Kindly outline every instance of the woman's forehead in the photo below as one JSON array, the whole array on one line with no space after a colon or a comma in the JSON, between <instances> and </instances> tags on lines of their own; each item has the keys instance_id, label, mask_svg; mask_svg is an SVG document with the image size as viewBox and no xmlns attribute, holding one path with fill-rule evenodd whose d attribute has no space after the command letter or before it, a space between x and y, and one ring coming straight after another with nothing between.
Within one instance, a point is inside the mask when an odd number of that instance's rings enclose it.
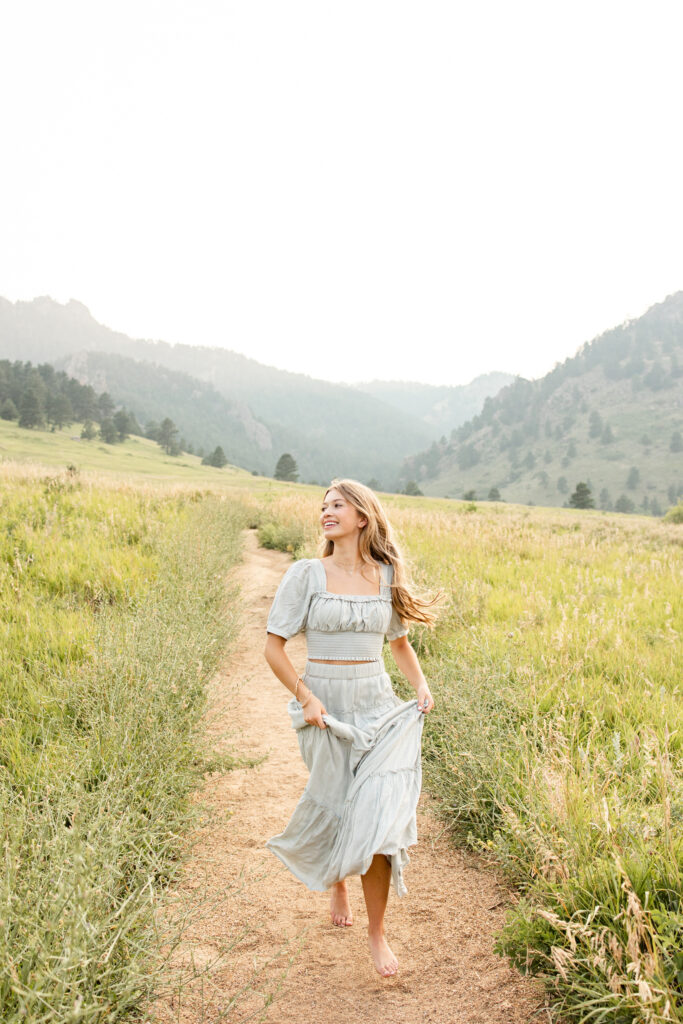
<instances>
[{"instance_id":1,"label":"woman's forehead","mask_svg":"<svg viewBox=\"0 0 683 1024\"><path fill-rule=\"evenodd\" d=\"M323 503L332 501L337 500L345 500L342 494L334 488L327 491L323 499Z\"/></svg>"}]
</instances>

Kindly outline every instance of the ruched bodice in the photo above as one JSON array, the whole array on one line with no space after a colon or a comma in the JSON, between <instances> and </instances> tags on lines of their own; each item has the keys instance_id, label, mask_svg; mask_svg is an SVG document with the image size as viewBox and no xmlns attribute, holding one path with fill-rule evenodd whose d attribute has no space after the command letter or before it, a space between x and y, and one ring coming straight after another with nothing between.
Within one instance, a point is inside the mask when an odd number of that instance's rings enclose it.
<instances>
[{"instance_id":1,"label":"ruched bodice","mask_svg":"<svg viewBox=\"0 0 683 1024\"><path fill-rule=\"evenodd\" d=\"M276 593L267 622L267 631L288 639L305 630L309 659L380 660L385 635L391 640L406 635L407 631L392 604L391 587L393 565L380 565L382 580L379 595L350 595L328 592L325 569L320 559L303 559L292 564L285 574Z\"/></svg>"}]
</instances>

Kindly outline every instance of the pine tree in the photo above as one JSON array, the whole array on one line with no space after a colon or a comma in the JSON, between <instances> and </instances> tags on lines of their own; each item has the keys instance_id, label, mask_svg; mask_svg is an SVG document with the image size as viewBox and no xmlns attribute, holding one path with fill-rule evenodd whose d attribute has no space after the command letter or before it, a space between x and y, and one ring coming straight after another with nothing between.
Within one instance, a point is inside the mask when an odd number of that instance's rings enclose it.
<instances>
[{"instance_id":1,"label":"pine tree","mask_svg":"<svg viewBox=\"0 0 683 1024\"><path fill-rule=\"evenodd\" d=\"M167 454L174 455L178 455L180 450L177 441L178 429L170 418L166 417L159 426L158 442L162 448Z\"/></svg>"},{"instance_id":2,"label":"pine tree","mask_svg":"<svg viewBox=\"0 0 683 1024\"><path fill-rule=\"evenodd\" d=\"M43 407L37 390L33 387L29 387L23 394L20 401L19 413L20 413L18 426L28 428L39 427L44 426L45 422Z\"/></svg>"},{"instance_id":3,"label":"pine tree","mask_svg":"<svg viewBox=\"0 0 683 1024\"><path fill-rule=\"evenodd\" d=\"M0 418L7 420L16 420L19 416L19 412L11 398L5 398L0 407Z\"/></svg>"},{"instance_id":4,"label":"pine tree","mask_svg":"<svg viewBox=\"0 0 683 1024\"><path fill-rule=\"evenodd\" d=\"M569 498L569 506L578 509L585 509L594 508L594 502L590 488L585 482L579 482L576 486L575 490Z\"/></svg>"},{"instance_id":5,"label":"pine tree","mask_svg":"<svg viewBox=\"0 0 683 1024\"><path fill-rule=\"evenodd\" d=\"M298 468L296 462L290 453L283 453L280 457L277 463L274 474L275 479L293 482L299 479Z\"/></svg>"},{"instance_id":6,"label":"pine tree","mask_svg":"<svg viewBox=\"0 0 683 1024\"><path fill-rule=\"evenodd\" d=\"M113 419L109 417L106 417L102 419L100 426L100 438L107 444L115 444L119 439L118 432L115 426Z\"/></svg>"}]
</instances>

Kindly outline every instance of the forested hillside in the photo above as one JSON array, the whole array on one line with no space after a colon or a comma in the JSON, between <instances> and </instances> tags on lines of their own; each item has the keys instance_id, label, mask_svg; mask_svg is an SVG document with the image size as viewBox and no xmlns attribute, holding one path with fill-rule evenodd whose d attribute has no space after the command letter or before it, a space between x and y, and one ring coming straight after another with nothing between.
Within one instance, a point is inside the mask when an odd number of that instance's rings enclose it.
<instances>
[{"instance_id":1,"label":"forested hillside","mask_svg":"<svg viewBox=\"0 0 683 1024\"><path fill-rule=\"evenodd\" d=\"M231 402L236 432L218 440L225 450L237 450L246 433L253 448L239 457L246 468L272 473L279 455L286 451L295 456L301 479L324 481L335 475L354 475L366 480L373 478L389 490L397 485L402 458L428 444L434 434L426 423L350 386L335 384L272 368L225 349L132 339L98 324L82 304L72 301L63 306L46 297L27 302L0 301L0 356L49 361L61 366L71 366L83 383L97 381L99 387L107 387L117 401L137 407L144 419L152 415L151 405L138 404L144 397L161 400L161 391L152 383L140 388L145 372L161 378L161 367L187 374L203 385L209 385ZM177 381L175 416L188 426L197 411L186 398L188 386ZM152 370L141 369L128 380L122 364L105 360L104 353L125 356L157 366ZM212 419L218 406L213 397L202 428L212 439L223 426ZM219 417L225 420L226 408L221 406ZM188 436L195 445L203 443Z\"/></svg>"},{"instance_id":2,"label":"forested hillside","mask_svg":"<svg viewBox=\"0 0 683 1024\"><path fill-rule=\"evenodd\" d=\"M267 427L255 419L245 403L237 403L226 398L213 387L183 373L129 357L101 352L80 353L59 360L57 364L77 378L91 381L96 387L116 396L141 422L160 421L172 410L171 417L181 436L187 439L193 449L203 454L220 445L230 463L267 475L272 473L273 454L271 434Z\"/></svg>"},{"instance_id":3,"label":"forested hillside","mask_svg":"<svg viewBox=\"0 0 683 1024\"><path fill-rule=\"evenodd\" d=\"M455 497L497 498L529 504L562 505L570 500L578 482L587 482L598 508L659 513L683 493L683 291L648 309L644 316L603 333L538 381L519 379L485 402L482 412L452 432L450 439L439 442L405 462L404 475L415 478L425 493Z\"/></svg>"}]
</instances>

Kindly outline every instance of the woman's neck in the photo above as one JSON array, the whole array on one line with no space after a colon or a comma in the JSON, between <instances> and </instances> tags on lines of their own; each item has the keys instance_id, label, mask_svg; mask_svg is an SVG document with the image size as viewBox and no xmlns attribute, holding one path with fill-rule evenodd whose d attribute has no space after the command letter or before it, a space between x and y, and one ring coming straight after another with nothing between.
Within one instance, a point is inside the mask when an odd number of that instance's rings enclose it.
<instances>
[{"instance_id":1,"label":"woman's neck","mask_svg":"<svg viewBox=\"0 0 683 1024\"><path fill-rule=\"evenodd\" d=\"M356 538L350 538L346 540L335 541L333 550L330 557L335 564L343 568L348 569L359 566L362 560L360 555L359 546Z\"/></svg>"}]
</instances>

